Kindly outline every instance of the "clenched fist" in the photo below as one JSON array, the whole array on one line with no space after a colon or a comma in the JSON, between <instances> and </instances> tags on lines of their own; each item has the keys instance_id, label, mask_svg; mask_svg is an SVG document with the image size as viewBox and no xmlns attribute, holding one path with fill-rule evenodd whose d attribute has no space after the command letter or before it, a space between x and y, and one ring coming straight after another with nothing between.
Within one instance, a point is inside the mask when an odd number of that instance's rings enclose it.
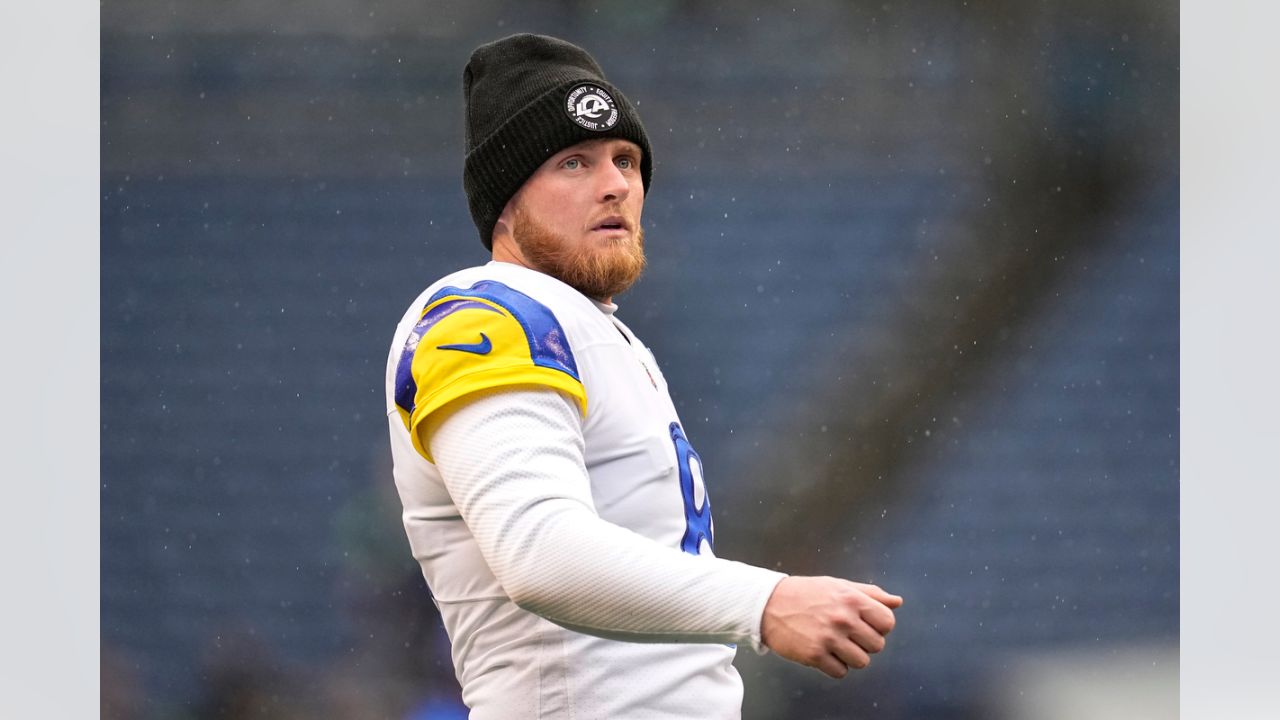
<instances>
[{"instance_id":1,"label":"clenched fist","mask_svg":"<svg viewBox=\"0 0 1280 720\"><path fill-rule=\"evenodd\" d=\"M830 577L793 577L780 581L765 607L761 623L762 642L774 652L787 659L816 668L834 678L844 678L850 667L860 669L869 666L871 655L884 649L887 635L895 625L894 609L902 605L903 599L876 586Z\"/></svg>"}]
</instances>

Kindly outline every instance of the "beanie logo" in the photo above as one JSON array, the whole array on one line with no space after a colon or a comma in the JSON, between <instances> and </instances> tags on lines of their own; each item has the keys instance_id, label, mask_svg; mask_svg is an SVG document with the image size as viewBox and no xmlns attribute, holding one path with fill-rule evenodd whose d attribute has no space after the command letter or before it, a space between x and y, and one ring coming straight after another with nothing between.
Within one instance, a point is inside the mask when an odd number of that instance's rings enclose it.
<instances>
[{"instance_id":1,"label":"beanie logo","mask_svg":"<svg viewBox=\"0 0 1280 720\"><path fill-rule=\"evenodd\" d=\"M565 101L565 109L570 119L578 125L592 131L601 132L613 128L618 122L620 115L614 100L607 91L597 85L591 84L578 84L570 91Z\"/></svg>"}]
</instances>

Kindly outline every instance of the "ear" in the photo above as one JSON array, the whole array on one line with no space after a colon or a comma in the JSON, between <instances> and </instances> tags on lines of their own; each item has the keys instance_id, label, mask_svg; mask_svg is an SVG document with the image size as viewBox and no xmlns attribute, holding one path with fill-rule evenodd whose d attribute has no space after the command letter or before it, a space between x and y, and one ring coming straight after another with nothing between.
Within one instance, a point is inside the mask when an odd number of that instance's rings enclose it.
<instances>
[{"instance_id":1,"label":"ear","mask_svg":"<svg viewBox=\"0 0 1280 720\"><path fill-rule=\"evenodd\" d=\"M495 224L491 237L491 247L497 247L499 243L499 239L504 236L508 240L513 240L513 235L512 230L514 226L515 204L514 196L504 207Z\"/></svg>"},{"instance_id":2,"label":"ear","mask_svg":"<svg viewBox=\"0 0 1280 720\"><path fill-rule=\"evenodd\" d=\"M503 219L499 218L494 227L491 237L491 247L495 247L499 245L500 241L507 239L513 239L512 233L509 225Z\"/></svg>"},{"instance_id":3,"label":"ear","mask_svg":"<svg viewBox=\"0 0 1280 720\"><path fill-rule=\"evenodd\" d=\"M514 197L505 207L496 222L491 237L492 259L524 266L529 266L516 242L513 233L516 211Z\"/></svg>"}]
</instances>

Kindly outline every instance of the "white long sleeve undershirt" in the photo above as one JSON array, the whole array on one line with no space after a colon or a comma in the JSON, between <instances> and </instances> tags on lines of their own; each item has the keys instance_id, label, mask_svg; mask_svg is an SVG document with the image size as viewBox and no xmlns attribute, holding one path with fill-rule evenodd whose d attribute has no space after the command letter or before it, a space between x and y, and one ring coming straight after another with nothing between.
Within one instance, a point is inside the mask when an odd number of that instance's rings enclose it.
<instances>
[{"instance_id":1,"label":"white long sleeve undershirt","mask_svg":"<svg viewBox=\"0 0 1280 720\"><path fill-rule=\"evenodd\" d=\"M738 562L690 554L660 544L599 517L594 506L584 456L582 417L571 400L553 389L518 388L478 396L426 429L430 450L443 481L497 580L516 605L572 630L613 639L640 642L694 642L747 643L760 653L760 619L771 593L784 574Z\"/></svg>"}]
</instances>

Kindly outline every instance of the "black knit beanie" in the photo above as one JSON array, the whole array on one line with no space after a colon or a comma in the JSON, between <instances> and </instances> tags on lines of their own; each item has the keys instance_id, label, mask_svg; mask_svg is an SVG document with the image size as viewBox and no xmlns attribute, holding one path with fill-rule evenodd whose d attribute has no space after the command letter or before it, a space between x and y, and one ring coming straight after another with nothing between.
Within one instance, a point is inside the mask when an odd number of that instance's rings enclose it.
<instances>
[{"instance_id":1,"label":"black knit beanie","mask_svg":"<svg viewBox=\"0 0 1280 720\"><path fill-rule=\"evenodd\" d=\"M601 138L622 138L636 143L643 151L639 170L647 192L652 169L651 148L637 112L621 92L605 80L602 69L586 51L564 40L540 35L516 34L476 48L465 69L463 83L466 106L466 156L464 170L464 187L472 216L485 248L492 249L492 231L507 202L542 163L564 148L586 140Z\"/></svg>"}]
</instances>

